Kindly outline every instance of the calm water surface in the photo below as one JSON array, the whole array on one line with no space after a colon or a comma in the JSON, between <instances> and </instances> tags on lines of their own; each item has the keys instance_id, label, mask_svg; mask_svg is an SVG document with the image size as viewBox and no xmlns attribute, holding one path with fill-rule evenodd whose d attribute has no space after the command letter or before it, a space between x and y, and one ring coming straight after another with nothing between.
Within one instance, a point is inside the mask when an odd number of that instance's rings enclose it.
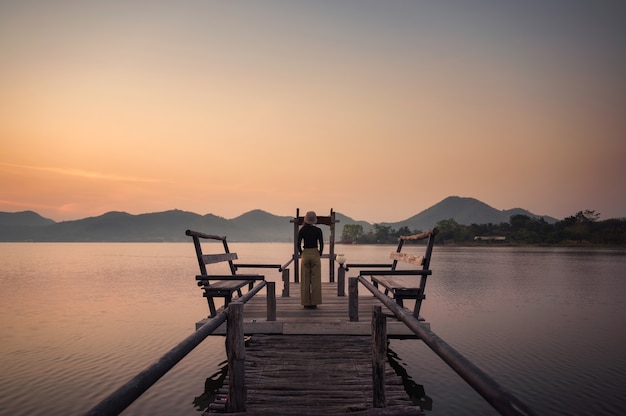
<instances>
[{"instance_id":1,"label":"calm water surface","mask_svg":"<svg viewBox=\"0 0 626 416\"><path fill-rule=\"evenodd\" d=\"M0 243L0 415L82 414L194 331L194 323L208 314L207 305L194 281L197 265L190 243ZM626 321L626 252L621 250L435 247L432 264L434 274L429 280L422 313L435 332L541 415L626 415L626 337L624 333ZM201 413L194 400L203 393L205 381L219 370L225 360L223 338L208 338L128 409L124 415L191 415ZM391 346L414 382L421 385L433 403L431 415L488 415L497 413L419 340L393 340ZM244 262L285 263L290 256L292 244L230 243ZM336 251L346 253L349 262L388 262L389 246L338 246ZM277 271L259 270L271 280L281 281Z\"/></svg>"}]
</instances>

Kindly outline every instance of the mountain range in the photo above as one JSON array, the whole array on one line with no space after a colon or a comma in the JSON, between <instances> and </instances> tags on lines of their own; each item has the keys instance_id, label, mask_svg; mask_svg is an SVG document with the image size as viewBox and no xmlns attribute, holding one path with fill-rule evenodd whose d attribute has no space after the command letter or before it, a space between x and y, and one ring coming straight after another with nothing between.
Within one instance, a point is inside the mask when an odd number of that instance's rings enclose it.
<instances>
[{"instance_id":1,"label":"mountain range","mask_svg":"<svg viewBox=\"0 0 626 416\"><path fill-rule=\"evenodd\" d=\"M200 215L195 213L178 210L133 215L123 212L109 212L100 216L71 221L56 222L31 211L11 213L0 212L0 241L99 242L129 242L190 241L184 233L187 228L211 234L227 236L230 241L262 242L291 242L293 238L293 216L278 216L256 209L232 219L227 219L212 214ZM384 222L379 224L397 229L405 226L412 230L424 230L434 227L438 221L452 219L463 225L508 222L511 216L518 214L543 218L550 223L557 222L555 218L537 215L523 209L498 210L474 198L452 196L405 220L397 222ZM339 241L344 224L361 224L366 233L374 226L366 221L357 221L341 213L336 213L336 241Z\"/></svg>"}]
</instances>

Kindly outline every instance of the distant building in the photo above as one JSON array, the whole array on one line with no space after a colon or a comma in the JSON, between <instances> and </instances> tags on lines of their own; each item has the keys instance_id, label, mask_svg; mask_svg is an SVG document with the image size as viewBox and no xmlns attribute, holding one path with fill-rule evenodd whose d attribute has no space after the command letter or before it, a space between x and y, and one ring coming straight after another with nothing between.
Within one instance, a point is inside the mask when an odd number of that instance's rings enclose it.
<instances>
[{"instance_id":1,"label":"distant building","mask_svg":"<svg viewBox=\"0 0 626 416\"><path fill-rule=\"evenodd\" d=\"M474 241L506 241L506 237L504 236L475 236L474 239Z\"/></svg>"}]
</instances>

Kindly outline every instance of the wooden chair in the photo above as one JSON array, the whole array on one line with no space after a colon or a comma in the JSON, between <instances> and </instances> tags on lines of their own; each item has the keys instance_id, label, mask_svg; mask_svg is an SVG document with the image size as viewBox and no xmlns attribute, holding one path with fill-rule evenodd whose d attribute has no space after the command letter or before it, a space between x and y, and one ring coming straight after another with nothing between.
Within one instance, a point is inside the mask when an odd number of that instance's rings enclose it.
<instances>
[{"instance_id":1,"label":"wooden chair","mask_svg":"<svg viewBox=\"0 0 626 416\"><path fill-rule=\"evenodd\" d=\"M215 316L217 311L215 305L214 298L224 298L224 308L232 301L235 291L240 298L242 295L242 289L247 286L249 290L253 288L255 281L264 280L266 276L257 274L237 274L237 266L233 261L238 259L237 254L230 252L225 236L219 236L206 234L199 232L190 230L186 230L186 235L191 236L193 240L195 250L200 270L200 274L195 276L198 284L204 291L203 296L207 298L210 313L209 317ZM202 250L202 245L200 239L220 241L223 243L224 253L204 254ZM208 274L206 265L227 262L230 270L230 274Z\"/></svg>"},{"instance_id":2,"label":"wooden chair","mask_svg":"<svg viewBox=\"0 0 626 416\"><path fill-rule=\"evenodd\" d=\"M382 269L374 270L360 270L360 276L370 276L372 283L376 288L383 287L385 294L395 299L399 306L404 307L404 299L415 299L415 305L413 313L414 317L418 319L422 301L425 297L425 289L427 276L431 275L430 264L435 235L439 232L434 228L425 232L413 235L400 237L396 251L391 253L390 257L394 262L390 265L375 264L353 265L348 265L351 267L359 266L364 267L378 267ZM425 250L423 255L418 255L402 252L405 241L423 240L427 238ZM401 270L397 269L398 262L406 263L420 268L403 269ZM420 276L419 282L417 279L407 279L406 276ZM398 276L405 276L400 280Z\"/></svg>"}]
</instances>

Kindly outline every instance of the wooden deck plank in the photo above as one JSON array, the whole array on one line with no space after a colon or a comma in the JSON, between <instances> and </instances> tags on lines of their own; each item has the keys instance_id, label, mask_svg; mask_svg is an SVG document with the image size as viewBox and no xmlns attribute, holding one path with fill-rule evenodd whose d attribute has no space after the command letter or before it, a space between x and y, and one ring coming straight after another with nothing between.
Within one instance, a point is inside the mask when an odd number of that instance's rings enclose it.
<instances>
[{"instance_id":1,"label":"wooden deck plank","mask_svg":"<svg viewBox=\"0 0 626 416\"><path fill-rule=\"evenodd\" d=\"M422 415L421 409L413 404L404 389L400 378L388 365L385 375L386 385L387 407L379 409L372 408L372 397L371 336L307 335L253 335L246 347L246 365L247 405L246 412L239 415L297 415L301 416L343 414L348 413L356 415ZM214 410L220 408L223 402L218 401L211 406ZM227 391L227 384L223 389Z\"/></svg>"},{"instance_id":2,"label":"wooden deck plank","mask_svg":"<svg viewBox=\"0 0 626 416\"><path fill-rule=\"evenodd\" d=\"M368 293L359 293L359 322L350 322L348 314L348 296L338 297L336 283L322 282L322 295L323 303L315 309L305 309L300 303L300 288L298 283L291 282L289 290L291 296L287 297L277 296L276 301L277 317L276 321L266 321L266 298L264 290L253 297L244 307L244 332L248 335L256 334L313 335L318 334L371 335L371 316L374 305L382 305L383 313L392 314L378 299ZM387 332L389 337L416 337L413 333L401 322L390 316L387 321ZM222 324L212 335L224 335L226 331L226 324ZM197 329L207 321L203 319L195 324ZM411 301L406 301L404 307L411 308Z\"/></svg>"}]
</instances>

